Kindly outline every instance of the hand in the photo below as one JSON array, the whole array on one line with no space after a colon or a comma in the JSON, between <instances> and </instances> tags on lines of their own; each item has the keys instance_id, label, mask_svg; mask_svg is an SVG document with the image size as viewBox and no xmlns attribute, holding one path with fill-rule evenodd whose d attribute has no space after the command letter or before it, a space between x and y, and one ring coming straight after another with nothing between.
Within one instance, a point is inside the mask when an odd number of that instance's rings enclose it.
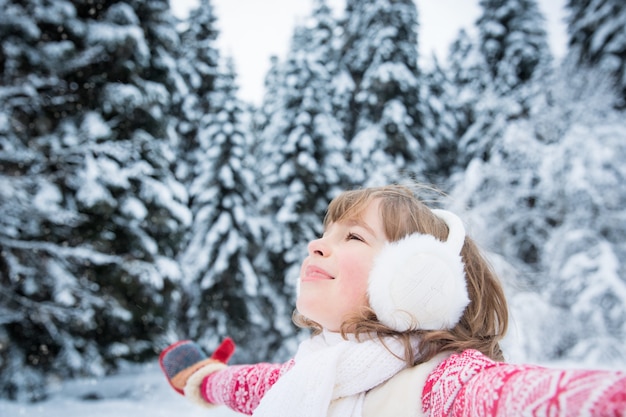
<instances>
[{"instance_id":1,"label":"hand","mask_svg":"<svg viewBox=\"0 0 626 417\"><path fill-rule=\"evenodd\" d=\"M231 338L226 337L221 343L211 356L207 357L198 344L189 340L179 341L169 346L161 352L159 359L159 363L171 386L179 393L183 395L185 386L190 376L200 369L208 365L217 363L226 364L234 352L235 345Z\"/></svg>"}]
</instances>

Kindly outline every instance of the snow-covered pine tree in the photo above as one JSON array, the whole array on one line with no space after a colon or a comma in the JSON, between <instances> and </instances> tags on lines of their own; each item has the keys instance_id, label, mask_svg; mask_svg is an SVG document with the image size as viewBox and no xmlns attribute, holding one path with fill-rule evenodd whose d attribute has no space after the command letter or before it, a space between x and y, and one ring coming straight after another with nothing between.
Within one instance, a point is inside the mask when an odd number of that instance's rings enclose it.
<instances>
[{"instance_id":1,"label":"snow-covered pine tree","mask_svg":"<svg viewBox=\"0 0 626 417\"><path fill-rule=\"evenodd\" d=\"M355 173L353 180L358 186L377 183L387 183L398 179L398 173L402 171L422 172L422 162L430 157L421 137L422 116L418 112L419 92L418 47L418 15L415 2L411 0L347 0L346 5L341 64L349 73L353 83L353 90L343 103L345 117L342 121L346 139L349 143L352 167Z\"/></svg>"},{"instance_id":2,"label":"snow-covered pine tree","mask_svg":"<svg viewBox=\"0 0 626 417\"><path fill-rule=\"evenodd\" d=\"M464 159L468 156L463 152L459 152L459 142L476 120L477 107L489 82L484 59L477 46L466 30L461 29L449 48L446 62L442 65L434 55L432 67L424 71L420 105L424 116L423 137L434 157L426 161L426 176L433 179L444 188L450 177L456 173L462 173L469 161Z\"/></svg>"},{"instance_id":3,"label":"snow-covered pine tree","mask_svg":"<svg viewBox=\"0 0 626 417\"><path fill-rule=\"evenodd\" d=\"M290 323L290 311L284 311L285 302L265 278L256 273L254 260L262 242L254 198L255 179L250 166L249 145L249 132L244 122L244 106L237 98L236 74L231 60L227 60L215 81L215 90L208 95L209 112L201 117L198 129L198 147L193 150L193 180L190 191L190 202L193 214L193 222L187 244L179 259L183 271L185 295L180 326L185 336L196 340L209 349L215 347L222 337L231 336L239 346L238 358L249 361L268 359L269 346L276 346L284 336L285 322Z\"/></svg>"},{"instance_id":4,"label":"snow-covered pine tree","mask_svg":"<svg viewBox=\"0 0 626 417\"><path fill-rule=\"evenodd\" d=\"M253 112L252 129L255 134L262 132L269 123L272 116L277 112L281 105L281 101L280 94L282 78L282 63L276 54L270 57L270 66L264 78L263 98L260 107ZM261 144L261 140L255 138L252 149L252 153L260 152L257 147Z\"/></svg>"},{"instance_id":5,"label":"snow-covered pine tree","mask_svg":"<svg viewBox=\"0 0 626 417\"><path fill-rule=\"evenodd\" d=\"M550 75L552 58L548 45L544 19L539 10L535 0L481 0L482 14L476 22L479 35L478 47L482 55L480 66L486 66L488 79L480 78L482 91L480 99L475 105L474 121L461 138L459 144L459 155L465 166L473 159L489 160L494 143L501 140L507 125L512 120L527 118L531 110L532 103L541 92L536 81L544 78Z\"/></svg>"},{"instance_id":6,"label":"snow-covered pine tree","mask_svg":"<svg viewBox=\"0 0 626 417\"><path fill-rule=\"evenodd\" d=\"M626 216L624 209L626 202L626 169L623 163L626 153L626 125L621 112L611 108L616 99L613 81L603 70L585 67L574 69L564 66L558 80L553 83L551 100L533 116L545 127L554 120L559 120L560 140L551 143L540 168L541 196L546 215L553 219L554 228L550 229L542 262L542 270L547 271L546 290L550 302L566 311L571 320L578 323L578 333L561 354L571 360L614 366L626 363L626 280Z\"/></svg>"},{"instance_id":7,"label":"snow-covered pine tree","mask_svg":"<svg viewBox=\"0 0 626 417\"><path fill-rule=\"evenodd\" d=\"M295 287L301 262L306 254L306 244L321 234L322 220L328 203L345 185L350 174L344 156L345 143L340 125L333 114L332 99L333 94L332 83L337 64L335 38L336 24L325 1L318 0L308 22L303 26L296 28L287 58L280 70L281 83L278 97L268 97L277 104L261 135L258 173L263 192L259 203L265 216L271 220L266 231L264 273L276 280L276 285L283 288L286 298L293 303L295 299Z\"/></svg>"},{"instance_id":8,"label":"snow-covered pine tree","mask_svg":"<svg viewBox=\"0 0 626 417\"><path fill-rule=\"evenodd\" d=\"M496 113L498 109L497 100L484 57L479 48L477 40L473 39L465 29L461 29L449 48L445 63L441 64L434 56L432 68L428 68L424 71L420 105L424 120L423 127L423 139L434 156L426 161L426 177L433 178L440 188L446 189L455 174L462 175L472 159L476 157L488 159L489 147L484 143L492 134L491 129L497 131L506 120L502 117L498 117ZM482 145L487 149L478 149Z\"/></svg>"},{"instance_id":9,"label":"snow-covered pine tree","mask_svg":"<svg viewBox=\"0 0 626 417\"><path fill-rule=\"evenodd\" d=\"M477 102L480 98L481 93L486 89L490 79L486 66L486 62L484 57L480 51L478 40L473 38L465 29L461 29L453 41L448 49L446 67L450 79L463 96L460 100L462 99L462 104L469 106ZM463 117L468 121L462 125L467 126L473 119L469 114Z\"/></svg>"},{"instance_id":10,"label":"snow-covered pine tree","mask_svg":"<svg viewBox=\"0 0 626 417\"><path fill-rule=\"evenodd\" d=\"M536 0L480 0L482 14L476 22L479 33L480 49L483 55L496 92L500 94L505 94L518 88L528 82L546 75L550 67L551 57L545 27L545 20L538 7Z\"/></svg>"},{"instance_id":11,"label":"snow-covered pine tree","mask_svg":"<svg viewBox=\"0 0 626 417\"><path fill-rule=\"evenodd\" d=\"M113 369L118 361L154 357L155 343L168 327L168 299L172 292L171 279L179 273L173 258L180 247L181 229L190 221L185 192L170 171L174 159L169 136L173 122L168 116L174 90L172 60L179 44L167 1L133 2L1 1L0 27L2 47L1 128L4 132L0 152L0 202L2 209L0 232L0 396L33 399L45 396L44 384L52 378L83 374L98 375Z\"/></svg>"},{"instance_id":12,"label":"snow-covered pine tree","mask_svg":"<svg viewBox=\"0 0 626 417\"><path fill-rule=\"evenodd\" d=\"M535 100L528 118L516 120L509 124L488 162L475 158L451 195L457 211L468 208L465 214L473 234L482 244L516 267L517 273L503 274L512 311L510 359L537 362L560 360L598 366L613 366L626 361L624 322L626 315L626 284L624 280L625 222L623 207L626 196L622 183L626 174L623 165L626 132L622 115L610 106L615 97L601 72L563 67L539 86L544 92L543 100Z\"/></svg>"},{"instance_id":13,"label":"snow-covered pine tree","mask_svg":"<svg viewBox=\"0 0 626 417\"><path fill-rule=\"evenodd\" d=\"M455 139L456 131L456 116L448 102L451 89L451 84L445 71L439 63L437 58L433 53L432 62L432 68L425 69L422 77L423 81L420 91L421 97L420 104L424 118L423 133L424 140L431 148L435 149L435 154L439 157L425 160L427 177L440 177L431 183L442 183L442 180L447 178L455 167L457 158L457 143Z\"/></svg>"},{"instance_id":14,"label":"snow-covered pine tree","mask_svg":"<svg viewBox=\"0 0 626 417\"><path fill-rule=\"evenodd\" d=\"M182 48L178 63L182 80L180 89L181 95L176 100L178 111L178 154L176 170L177 176L188 188L193 179L193 165L197 162L189 158L197 155L195 151L199 146L197 140L201 117L209 112L210 106L209 96L214 89L214 80L217 75L220 57L219 51L215 44L219 34L217 28L217 20L211 0L201 0L196 8L192 9L184 23L181 39Z\"/></svg>"},{"instance_id":15,"label":"snow-covered pine tree","mask_svg":"<svg viewBox=\"0 0 626 417\"><path fill-rule=\"evenodd\" d=\"M615 83L620 92L617 106L623 109L626 105L626 2L619 0L569 0L566 6L568 10L567 23L569 54L571 54L579 64L601 68L614 76Z\"/></svg>"}]
</instances>

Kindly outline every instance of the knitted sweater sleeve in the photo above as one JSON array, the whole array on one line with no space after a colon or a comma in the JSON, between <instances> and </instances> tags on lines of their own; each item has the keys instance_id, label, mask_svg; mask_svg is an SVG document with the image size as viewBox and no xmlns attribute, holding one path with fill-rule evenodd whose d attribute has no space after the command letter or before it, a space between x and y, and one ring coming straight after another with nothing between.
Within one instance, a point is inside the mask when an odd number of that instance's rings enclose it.
<instances>
[{"instance_id":1,"label":"knitted sweater sleeve","mask_svg":"<svg viewBox=\"0 0 626 417\"><path fill-rule=\"evenodd\" d=\"M201 395L207 403L215 405L225 405L233 410L246 415L251 415L258 405L264 395L279 378L283 374L293 366L293 359L283 364L259 363L251 365L234 365L210 374L204 378L201 387Z\"/></svg>"},{"instance_id":2,"label":"knitted sweater sleeve","mask_svg":"<svg viewBox=\"0 0 626 417\"><path fill-rule=\"evenodd\" d=\"M425 415L432 417L443 417L482 416L489 417L530 415L535 416L573 417L578 416L626 416L626 372L602 370L582 370L574 369L562 370L530 365L518 365L495 362L475 350L469 350L459 354L455 354L440 364L429 376L423 391L423 406Z\"/></svg>"}]
</instances>

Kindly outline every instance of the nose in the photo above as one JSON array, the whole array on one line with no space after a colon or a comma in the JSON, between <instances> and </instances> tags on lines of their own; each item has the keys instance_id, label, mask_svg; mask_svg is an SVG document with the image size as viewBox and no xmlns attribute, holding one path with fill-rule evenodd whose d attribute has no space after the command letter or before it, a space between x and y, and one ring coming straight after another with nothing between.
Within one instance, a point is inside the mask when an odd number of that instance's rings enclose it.
<instances>
[{"instance_id":1,"label":"nose","mask_svg":"<svg viewBox=\"0 0 626 417\"><path fill-rule=\"evenodd\" d=\"M330 254L330 250L328 246L324 242L323 238L319 238L309 242L308 247L308 251L310 256L316 255L324 257L328 256Z\"/></svg>"}]
</instances>

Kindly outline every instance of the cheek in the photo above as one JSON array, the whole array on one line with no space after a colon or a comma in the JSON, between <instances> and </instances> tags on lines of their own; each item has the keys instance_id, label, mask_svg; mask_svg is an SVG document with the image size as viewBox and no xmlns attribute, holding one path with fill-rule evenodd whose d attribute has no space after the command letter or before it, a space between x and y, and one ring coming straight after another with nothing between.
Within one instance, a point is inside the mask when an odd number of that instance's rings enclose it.
<instances>
[{"instance_id":1,"label":"cheek","mask_svg":"<svg viewBox=\"0 0 626 417\"><path fill-rule=\"evenodd\" d=\"M343 282L344 292L347 302L352 305L357 304L363 304L367 299L367 295L369 275L372 266L368 263L363 263L362 260L346 258L342 262Z\"/></svg>"}]
</instances>

